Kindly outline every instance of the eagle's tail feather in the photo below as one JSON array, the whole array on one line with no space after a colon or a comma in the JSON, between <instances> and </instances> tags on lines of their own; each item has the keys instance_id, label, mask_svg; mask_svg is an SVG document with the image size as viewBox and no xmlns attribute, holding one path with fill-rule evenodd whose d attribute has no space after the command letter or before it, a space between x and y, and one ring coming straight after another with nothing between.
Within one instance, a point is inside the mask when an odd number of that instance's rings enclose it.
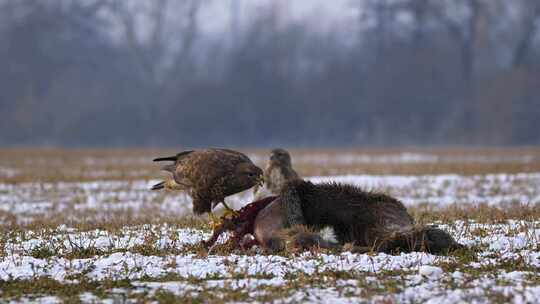
<instances>
[{"instance_id":1,"label":"eagle's tail feather","mask_svg":"<svg viewBox=\"0 0 540 304\"><path fill-rule=\"evenodd\" d=\"M152 186L151 190L159 190L165 188L165 182L161 182Z\"/></svg>"},{"instance_id":2,"label":"eagle's tail feather","mask_svg":"<svg viewBox=\"0 0 540 304\"><path fill-rule=\"evenodd\" d=\"M168 157L162 157L153 159L154 162L169 161L176 161L177 157L175 156L172 156Z\"/></svg>"},{"instance_id":3,"label":"eagle's tail feather","mask_svg":"<svg viewBox=\"0 0 540 304\"><path fill-rule=\"evenodd\" d=\"M154 162L167 161L176 161L184 156L185 156L193 152L193 150L188 150L179 153L173 156L166 157L162 157L153 159Z\"/></svg>"}]
</instances>

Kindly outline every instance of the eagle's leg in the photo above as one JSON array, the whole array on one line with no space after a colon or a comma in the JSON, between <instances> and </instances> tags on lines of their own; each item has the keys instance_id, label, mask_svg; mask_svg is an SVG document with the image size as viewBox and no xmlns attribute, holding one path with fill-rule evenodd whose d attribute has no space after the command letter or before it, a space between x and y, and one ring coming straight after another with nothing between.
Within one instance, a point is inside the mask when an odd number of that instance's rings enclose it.
<instances>
[{"instance_id":1,"label":"eagle's leg","mask_svg":"<svg viewBox=\"0 0 540 304\"><path fill-rule=\"evenodd\" d=\"M239 216L239 213L235 210L231 208L226 204L224 200L221 202L226 210L225 209L224 216L227 217L235 217Z\"/></svg>"},{"instance_id":2,"label":"eagle's leg","mask_svg":"<svg viewBox=\"0 0 540 304\"><path fill-rule=\"evenodd\" d=\"M210 211L208 214L209 215L210 225L213 231L215 231L222 223L221 219L215 215Z\"/></svg>"}]
</instances>

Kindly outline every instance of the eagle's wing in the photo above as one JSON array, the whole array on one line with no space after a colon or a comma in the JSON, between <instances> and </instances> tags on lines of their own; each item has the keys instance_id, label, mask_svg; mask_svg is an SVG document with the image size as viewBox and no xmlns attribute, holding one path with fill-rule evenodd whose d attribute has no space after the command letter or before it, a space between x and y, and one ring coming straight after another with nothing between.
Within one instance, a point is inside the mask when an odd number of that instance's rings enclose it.
<instances>
[{"instance_id":1,"label":"eagle's wing","mask_svg":"<svg viewBox=\"0 0 540 304\"><path fill-rule=\"evenodd\" d=\"M230 159L235 159L238 163L243 162L252 162L249 158L248 156L241 152L233 150L220 148L218 149L214 149L221 152L220 154L225 157L232 158Z\"/></svg>"},{"instance_id":2,"label":"eagle's wing","mask_svg":"<svg viewBox=\"0 0 540 304\"><path fill-rule=\"evenodd\" d=\"M236 174L236 169L238 164L244 162L248 158L244 155L235 151L224 149L207 149L198 151L196 156L195 154L189 159L194 163L189 169L195 183L198 185L197 190L199 194L207 198L207 204L223 202L226 196L238 192L235 188L237 188L234 181L237 179Z\"/></svg>"},{"instance_id":3,"label":"eagle's wing","mask_svg":"<svg viewBox=\"0 0 540 304\"><path fill-rule=\"evenodd\" d=\"M212 201L221 199L218 180L225 173L224 166L227 162L226 157L224 158L221 152L213 149L206 149L204 150L198 150L178 161L174 175L180 182L190 185L191 191L191 195L193 199L193 210L196 212L207 212L211 210Z\"/></svg>"},{"instance_id":4,"label":"eagle's wing","mask_svg":"<svg viewBox=\"0 0 540 304\"><path fill-rule=\"evenodd\" d=\"M192 184L188 178L183 174L182 169L182 165L186 159L188 159L191 154L195 151L192 150L187 150L176 154L175 156L161 157L153 160L154 162L171 161L175 163L162 166L162 170L166 171L171 173L176 183L182 187L186 189L192 187Z\"/></svg>"}]
</instances>

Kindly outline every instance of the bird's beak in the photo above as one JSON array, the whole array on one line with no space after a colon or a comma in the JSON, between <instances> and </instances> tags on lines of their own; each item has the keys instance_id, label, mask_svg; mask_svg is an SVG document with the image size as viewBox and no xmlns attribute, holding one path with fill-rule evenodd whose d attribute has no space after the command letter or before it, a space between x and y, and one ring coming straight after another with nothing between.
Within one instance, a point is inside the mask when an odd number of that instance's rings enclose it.
<instances>
[{"instance_id":1,"label":"bird's beak","mask_svg":"<svg viewBox=\"0 0 540 304\"><path fill-rule=\"evenodd\" d=\"M262 175L260 175L257 181L257 185L261 187L263 186L264 182L264 176Z\"/></svg>"}]
</instances>

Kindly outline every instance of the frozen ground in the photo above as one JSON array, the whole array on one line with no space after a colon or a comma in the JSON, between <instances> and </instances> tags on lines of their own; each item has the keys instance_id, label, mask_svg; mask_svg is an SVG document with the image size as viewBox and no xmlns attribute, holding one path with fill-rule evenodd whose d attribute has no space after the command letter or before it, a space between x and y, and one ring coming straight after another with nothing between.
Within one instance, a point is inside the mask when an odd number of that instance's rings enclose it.
<instances>
[{"instance_id":1,"label":"frozen ground","mask_svg":"<svg viewBox=\"0 0 540 304\"><path fill-rule=\"evenodd\" d=\"M167 225L131 227L115 231L96 230L81 232L65 227L37 232L14 232L3 237L0 264L0 279L4 297L18 293L10 289L25 283L22 299L35 300L40 299L48 303L65 299L64 289L80 291L79 298L84 301L113 300L120 297L136 302L143 298L187 300L229 301L242 302L277 300L291 303L301 301L328 303L345 303L362 301L405 302L452 303L461 301L483 303L499 302L534 303L540 298L539 274L540 266L540 254L538 244L540 237L540 222L510 221L502 224L484 224L457 222L450 226L444 225L459 241L477 250L476 254L449 256L437 256L421 253L394 255L379 254L375 255L343 253L333 254L318 252L284 257L258 254L256 250L245 254L238 253L224 256L207 255L197 250L196 244L208 236L205 232L189 229L178 229ZM50 285L52 280L60 291L26 294L41 284Z\"/></svg>"},{"instance_id":2,"label":"frozen ground","mask_svg":"<svg viewBox=\"0 0 540 304\"><path fill-rule=\"evenodd\" d=\"M294 159L296 164L308 164L317 163L323 165L330 165L341 164L348 165L373 163L380 164L411 164L434 163L439 164L444 163L448 164L455 163L460 164L467 163L471 164L486 163L529 163L534 161L535 157L532 155L494 155L490 156L482 155L444 155L444 156L428 153L402 152L404 153L374 155L370 154L350 153L341 153L338 155L303 155Z\"/></svg>"},{"instance_id":3,"label":"frozen ground","mask_svg":"<svg viewBox=\"0 0 540 304\"><path fill-rule=\"evenodd\" d=\"M283 256L266 255L256 250L225 255L209 255L197 244L209 236L208 227L200 224L203 220L186 221L178 220L190 213L191 201L183 194L148 191L155 180L137 179L129 181L120 180L82 182L46 182L0 183L0 301L53 303L68 300L80 300L84 302L139 302L148 300L162 302L232 302L243 303L276 301L286 303L308 302L331 303L354 303L363 302L386 303L454 303L459 302L494 303L538 303L540 295L540 220L536 215L482 221L435 218L437 223L472 250L448 256L436 256L423 253L413 253L400 255L335 253L322 251ZM428 210L441 210L450 206L469 206L484 205L504 209L537 208L540 204L540 173L516 173L512 174L446 175L352 175L308 177L313 182L341 182L357 185L367 190L383 191L400 199L409 207L429 206ZM391 159L368 158L345 154L330 161L359 162L389 162L418 163L446 161L422 154L403 154ZM252 200L252 192L247 192L228 198L228 202L237 208ZM481 158L488 163L508 161L526 163L531 160L525 156L501 158ZM17 176L19 168L15 167L0 169L0 176ZM479 161L472 156L454 161L466 164ZM325 162L319 158L314 160L306 156L297 162ZM98 179L110 171L87 172Z\"/></svg>"},{"instance_id":4,"label":"frozen ground","mask_svg":"<svg viewBox=\"0 0 540 304\"><path fill-rule=\"evenodd\" d=\"M21 224L26 224L36 220L59 218L73 222L96 220L107 220L113 217L135 216L150 213L156 216L181 216L191 213L191 199L184 194L149 191L150 186L158 181L115 181L0 184L0 219L4 224L14 222ZM523 204L533 206L540 203L540 173L522 173L520 174L492 174L471 176L447 175L390 176L357 175L314 177L307 178L314 182L337 182L353 184L368 190L383 191L402 200L408 207L421 204L436 207L452 205L483 204L499 206L513 206ZM253 192L249 190L243 193L227 198L227 202L238 209L253 199Z\"/></svg>"}]
</instances>

